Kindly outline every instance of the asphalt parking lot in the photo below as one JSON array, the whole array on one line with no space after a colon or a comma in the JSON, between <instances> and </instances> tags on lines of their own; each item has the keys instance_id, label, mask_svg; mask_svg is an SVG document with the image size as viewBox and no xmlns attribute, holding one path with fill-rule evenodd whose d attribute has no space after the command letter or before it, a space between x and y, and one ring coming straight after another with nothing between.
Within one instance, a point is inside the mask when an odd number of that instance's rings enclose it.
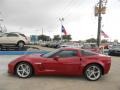
<instances>
[{"instance_id":1,"label":"asphalt parking lot","mask_svg":"<svg viewBox=\"0 0 120 90\"><path fill-rule=\"evenodd\" d=\"M99 80L94 82L88 81L82 77L78 77L56 76L36 76L26 79L21 79L12 75L9 75L7 72L7 64L12 60L20 56L16 56L10 55L12 56L8 56L4 55L6 56L0 56L0 90L120 90L120 57L112 57L112 64L111 69L108 75L106 75Z\"/></svg>"}]
</instances>

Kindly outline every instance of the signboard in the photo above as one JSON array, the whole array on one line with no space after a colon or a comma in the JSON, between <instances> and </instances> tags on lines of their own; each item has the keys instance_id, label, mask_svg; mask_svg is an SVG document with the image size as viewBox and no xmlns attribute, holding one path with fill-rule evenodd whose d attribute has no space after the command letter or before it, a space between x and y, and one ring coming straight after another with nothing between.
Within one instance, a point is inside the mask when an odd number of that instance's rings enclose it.
<instances>
[{"instance_id":1,"label":"signboard","mask_svg":"<svg viewBox=\"0 0 120 90\"><path fill-rule=\"evenodd\" d=\"M34 44L38 42L38 36L36 35L31 35L30 38L31 42L34 43Z\"/></svg>"},{"instance_id":2,"label":"signboard","mask_svg":"<svg viewBox=\"0 0 120 90\"><path fill-rule=\"evenodd\" d=\"M102 6L100 10L98 6L95 6L95 10L94 13L95 11L95 16L98 16L99 13L104 14L106 14L106 7L104 6Z\"/></svg>"}]
</instances>

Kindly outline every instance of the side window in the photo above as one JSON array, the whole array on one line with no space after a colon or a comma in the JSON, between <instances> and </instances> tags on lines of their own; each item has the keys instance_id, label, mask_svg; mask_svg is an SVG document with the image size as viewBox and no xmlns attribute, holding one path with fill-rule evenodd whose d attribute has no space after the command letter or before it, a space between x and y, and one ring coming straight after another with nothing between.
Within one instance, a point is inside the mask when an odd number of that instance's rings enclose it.
<instances>
[{"instance_id":1,"label":"side window","mask_svg":"<svg viewBox=\"0 0 120 90\"><path fill-rule=\"evenodd\" d=\"M72 57L77 56L77 50L64 50L60 52L55 55L66 58L67 57Z\"/></svg>"},{"instance_id":2,"label":"side window","mask_svg":"<svg viewBox=\"0 0 120 90\"><path fill-rule=\"evenodd\" d=\"M87 56L92 56L97 54L95 53L90 51L84 50L82 50L80 51L82 55Z\"/></svg>"},{"instance_id":3,"label":"side window","mask_svg":"<svg viewBox=\"0 0 120 90\"><path fill-rule=\"evenodd\" d=\"M6 35L8 36L6 37L19 37L17 36L19 35L10 33Z\"/></svg>"}]
</instances>

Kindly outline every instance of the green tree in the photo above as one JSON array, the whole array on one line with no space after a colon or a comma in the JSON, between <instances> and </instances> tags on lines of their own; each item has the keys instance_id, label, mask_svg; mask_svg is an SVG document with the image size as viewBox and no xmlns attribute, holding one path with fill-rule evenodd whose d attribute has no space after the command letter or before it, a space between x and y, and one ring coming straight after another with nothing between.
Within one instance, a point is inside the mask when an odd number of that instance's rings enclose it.
<instances>
[{"instance_id":1,"label":"green tree","mask_svg":"<svg viewBox=\"0 0 120 90\"><path fill-rule=\"evenodd\" d=\"M44 35L39 35L38 38L38 40L46 41L50 41L51 40L50 36Z\"/></svg>"},{"instance_id":2,"label":"green tree","mask_svg":"<svg viewBox=\"0 0 120 90\"><path fill-rule=\"evenodd\" d=\"M69 41L73 39L72 38L71 35L62 35L62 39L65 41Z\"/></svg>"},{"instance_id":3,"label":"green tree","mask_svg":"<svg viewBox=\"0 0 120 90\"><path fill-rule=\"evenodd\" d=\"M96 43L98 41L94 38L90 38L85 41L88 43Z\"/></svg>"},{"instance_id":4,"label":"green tree","mask_svg":"<svg viewBox=\"0 0 120 90\"><path fill-rule=\"evenodd\" d=\"M59 35L54 35L54 36L53 40L57 41L61 40L61 39Z\"/></svg>"},{"instance_id":5,"label":"green tree","mask_svg":"<svg viewBox=\"0 0 120 90\"><path fill-rule=\"evenodd\" d=\"M101 43L105 43L109 42L105 39L101 40Z\"/></svg>"}]
</instances>

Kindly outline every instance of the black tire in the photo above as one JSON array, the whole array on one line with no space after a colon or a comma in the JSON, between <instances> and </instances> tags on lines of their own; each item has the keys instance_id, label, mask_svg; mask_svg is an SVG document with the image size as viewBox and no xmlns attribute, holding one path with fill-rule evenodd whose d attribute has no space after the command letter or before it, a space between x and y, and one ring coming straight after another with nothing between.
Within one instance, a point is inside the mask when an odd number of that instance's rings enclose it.
<instances>
[{"instance_id":1,"label":"black tire","mask_svg":"<svg viewBox=\"0 0 120 90\"><path fill-rule=\"evenodd\" d=\"M2 45L0 45L0 51L2 51Z\"/></svg>"},{"instance_id":2,"label":"black tire","mask_svg":"<svg viewBox=\"0 0 120 90\"><path fill-rule=\"evenodd\" d=\"M99 65L95 64L91 64L87 66L84 71L84 75L86 79L92 81L96 81L101 78L102 74L102 69ZM96 70L94 70L92 72L92 69L90 73L90 71L89 70L91 69L93 68L91 67L96 67ZM94 72L95 71L97 72L98 69L98 74ZM94 79L95 74L96 76ZM90 74L90 77L89 75Z\"/></svg>"},{"instance_id":3,"label":"black tire","mask_svg":"<svg viewBox=\"0 0 120 90\"><path fill-rule=\"evenodd\" d=\"M15 74L20 78L28 78L32 76L33 74L33 70L32 66L28 63L24 62L22 62L18 64L17 65L15 69ZM28 72L23 71L19 71L18 72L18 68L20 70L20 66L23 65L24 68L26 64L26 70L28 66L28 69L29 67ZM22 73L24 73L23 77L22 74ZM25 75L26 74L28 75Z\"/></svg>"},{"instance_id":4,"label":"black tire","mask_svg":"<svg viewBox=\"0 0 120 90\"><path fill-rule=\"evenodd\" d=\"M19 41L17 44L17 45L19 48L23 48L25 44L23 41Z\"/></svg>"},{"instance_id":5,"label":"black tire","mask_svg":"<svg viewBox=\"0 0 120 90\"><path fill-rule=\"evenodd\" d=\"M108 52L108 55L112 56L114 54L112 52Z\"/></svg>"}]
</instances>

